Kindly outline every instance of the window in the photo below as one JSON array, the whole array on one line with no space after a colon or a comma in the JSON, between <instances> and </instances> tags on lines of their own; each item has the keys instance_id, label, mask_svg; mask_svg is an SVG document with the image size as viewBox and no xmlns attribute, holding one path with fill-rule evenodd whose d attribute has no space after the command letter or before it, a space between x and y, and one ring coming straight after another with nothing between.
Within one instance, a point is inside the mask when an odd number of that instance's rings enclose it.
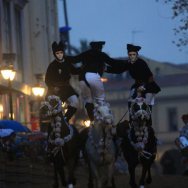
<instances>
[{"instance_id":1,"label":"window","mask_svg":"<svg viewBox=\"0 0 188 188\"><path fill-rule=\"evenodd\" d=\"M169 131L177 131L178 129L178 124L177 113L177 109L174 107L170 108L167 109L168 121Z\"/></svg>"}]
</instances>

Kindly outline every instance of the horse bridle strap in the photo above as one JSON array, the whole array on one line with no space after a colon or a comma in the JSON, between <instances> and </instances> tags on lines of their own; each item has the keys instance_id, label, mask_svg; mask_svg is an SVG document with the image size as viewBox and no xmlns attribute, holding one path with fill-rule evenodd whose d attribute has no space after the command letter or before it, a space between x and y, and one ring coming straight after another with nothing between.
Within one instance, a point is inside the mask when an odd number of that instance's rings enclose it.
<instances>
[{"instance_id":1,"label":"horse bridle strap","mask_svg":"<svg viewBox=\"0 0 188 188\"><path fill-rule=\"evenodd\" d=\"M122 117L117 124L119 124L123 119L126 115L129 110L127 110Z\"/></svg>"}]
</instances>

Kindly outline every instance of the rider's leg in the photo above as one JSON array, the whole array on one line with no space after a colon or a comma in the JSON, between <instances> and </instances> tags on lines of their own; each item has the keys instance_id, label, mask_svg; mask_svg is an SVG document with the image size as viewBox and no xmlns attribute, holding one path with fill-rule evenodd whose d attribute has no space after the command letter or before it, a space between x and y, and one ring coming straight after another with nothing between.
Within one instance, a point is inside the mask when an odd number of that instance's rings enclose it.
<instances>
[{"instance_id":1,"label":"rider's leg","mask_svg":"<svg viewBox=\"0 0 188 188\"><path fill-rule=\"evenodd\" d=\"M90 86L91 94L92 94L92 98L93 98L95 102L100 103L104 102L105 100L105 92L103 82L102 83L101 78L99 74L97 73L92 73L88 72L90 73L86 73L85 77Z\"/></svg>"},{"instance_id":2,"label":"rider's leg","mask_svg":"<svg viewBox=\"0 0 188 188\"><path fill-rule=\"evenodd\" d=\"M128 102L128 106L129 116L129 120L130 124L132 121L130 109L131 109L132 100L135 98L136 98L136 91L135 87L132 86L129 93Z\"/></svg>"},{"instance_id":3,"label":"rider's leg","mask_svg":"<svg viewBox=\"0 0 188 188\"><path fill-rule=\"evenodd\" d=\"M151 114L150 112L150 118L148 122L148 125L151 126L152 126L152 106L154 105L155 99L155 94L151 93L146 93L146 102L149 106Z\"/></svg>"},{"instance_id":4,"label":"rider's leg","mask_svg":"<svg viewBox=\"0 0 188 188\"><path fill-rule=\"evenodd\" d=\"M85 107L87 111L88 116L91 122L92 121L94 120L94 116L93 112L94 108L94 104L92 103L87 103L86 102Z\"/></svg>"},{"instance_id":5,"label":"rider's leg","mask_svg":"<svg viewBox=\"0 0 188 188\"><path fill-rule=\"evenodd\" d=\"M81 80L80 83L80 87L81 93L85 106L85 108L87 112L88 116L91 122L92 121L94 120L94 113L93 115L94 106L92 98L91 91L89 87L86 83L85 81Z\"/></svg>"},{"instance_id":6,"label":"rider's leg","mask_svg":"<svg viewBox=\"0 0 188 188\"><path fill-rule=\"evenodd\" d=\"M70 96L67 100L68 105L67 110L67 112L65 114L66 121L69 122L69 121L75 113L77 109L79 104L78 97L75 95Z\"/></svg>"}]
</instances>

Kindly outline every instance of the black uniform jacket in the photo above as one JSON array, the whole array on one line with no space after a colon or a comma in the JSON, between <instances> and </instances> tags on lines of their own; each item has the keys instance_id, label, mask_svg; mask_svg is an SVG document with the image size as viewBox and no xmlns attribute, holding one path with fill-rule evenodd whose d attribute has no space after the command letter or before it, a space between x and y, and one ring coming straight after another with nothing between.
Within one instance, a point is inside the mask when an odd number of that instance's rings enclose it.
<instances>
[{"instance_id":1,"label":"black uniform jacket","mask_svg":"<svg viewBox=\"0 0 188 188\"><path fill-rule=\"evenodd\" d=\"M105 53L97 50L91 49L89 50L84 52L76 56L74 56L72 63L75 63L82 62L83 65L82 68L80 75L80 80L84 80L85 74L87 72L91 72L98 73L101 77L103 73L105 68L105 63L109 64L110 62L114 62L115 60L111 58Z\"/></svg>"},{"instance_id":2,"label":"black uniform jacket","mask_svg":"<svg viewBox=\"0 0 188 188\"><path fill-rule=\"evenodd\" d=\"M135 81L134 85L132 87L136 88L140 86L140 85L144 85L145 88L147 93L157 93L161 90L160 88L153 79L153 75L146 62L143 60L139 58L135 61L137 62L132 63L127 60L119 60L118 62L114 63L109 63L112 65L107 67L107 71L105 72L112 73L123 73L124 71L128 71L131 76Z\"/></svg>"},{"instance_id":3,"label":"black uniform jacket","mask_svg":"<svg viewBox=\"0 0 188 188\"><path fill-rule=\"evenodd\" d=\"M55 94L61 97L62 100L64 101L69 97L75 94L77 95L73 88L72 87L69 82L71 77L71 74L78 74L79 69L74 68L74 66L68 61L68 57L65 57L65 61L61 63L55 60L49 64L49 65L46 72L45 78L45 82L48 87L48 91L47 96L50 95ZM56 93L54 93L54 87L59 87L60 90L58 94Z\"/></svg>"}]
</instances>

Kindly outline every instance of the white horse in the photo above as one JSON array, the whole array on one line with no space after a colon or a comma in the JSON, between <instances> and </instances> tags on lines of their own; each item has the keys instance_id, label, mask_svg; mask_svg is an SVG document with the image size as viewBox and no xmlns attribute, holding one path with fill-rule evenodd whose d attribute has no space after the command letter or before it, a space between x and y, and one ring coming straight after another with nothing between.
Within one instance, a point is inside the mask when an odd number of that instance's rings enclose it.
<instances>
[{"instance_id":1,"label":"white horse","mask_svg":"<svg viewBox=\"0 0 188 188\"><path fill-rule=\"evenodd\" d=\"M94 125L91 126L88 134L88 138L86 142L86 151L88 159L89 169L90 174L89 181L89 185L88 183L89 188L93 188L93 184L92 179L96 180L94 182L95 188L100 188L104 187L104 185L109 188L113 188L115 187L113 175L114 171L114 167L116 151L112 133L115 128L113 125L113 117L109 104L105 103L101 104L95 104L94 113Z\"/></svg>"}]
</instances>

